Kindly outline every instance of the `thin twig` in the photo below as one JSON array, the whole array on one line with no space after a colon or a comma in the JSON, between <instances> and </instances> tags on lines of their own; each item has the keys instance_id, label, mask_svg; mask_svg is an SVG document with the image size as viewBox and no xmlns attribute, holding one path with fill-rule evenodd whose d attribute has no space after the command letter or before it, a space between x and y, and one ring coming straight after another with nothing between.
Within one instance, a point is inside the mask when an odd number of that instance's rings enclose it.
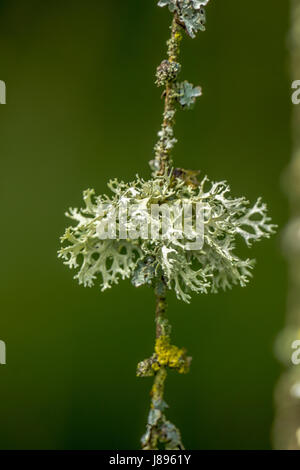
<instances>
[{"instance_id":1,"label":"thin twig","mask_svg":"<svg viewBox=\"0 0 300 470\"><path fill-rule=\"evenodd\" d=\"M175 82L167 80L163 95L165 97L164 104L163 121L160 136L160 138L155 147L155 161L157 170L157 174L163 175L168 168L173 165L171 155L172 148L169 147L165 138L165 130L169 129L172 135L175 122L176 106L176 101ZM176 16L174 16L171 27L171 36L167 44L168 46L168 62L171 64L175 64L178 62L180 50L180 44L182 37L181 33L182 29L180 25L177 23Z\"/></svg>"}]
</instances>

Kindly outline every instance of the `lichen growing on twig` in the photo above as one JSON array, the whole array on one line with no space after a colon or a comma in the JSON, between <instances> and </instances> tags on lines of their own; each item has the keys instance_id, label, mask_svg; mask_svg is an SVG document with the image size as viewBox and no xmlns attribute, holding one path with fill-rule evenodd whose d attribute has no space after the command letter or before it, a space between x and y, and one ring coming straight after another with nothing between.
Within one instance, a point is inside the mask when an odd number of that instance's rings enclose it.
<instances>
[{"instance_id":1,"label":"lichen growing on twig","mask_svg":"<svg viewBox=\"0 0 300 470\"><path fill-rule=\"evenodd\" d=\"M163 276L167 289L173 289L179 299L190 302L192 292L199 293L217 292L221 289L226 290L236 284L244 286L248 283L254 263L251 259L241 260L235 252L235 240L240 237L249 246L274 232L275 226L270 223L266 206L260 199L251 208L245 198L230 198L230 189L226 182L209 183L207 177L196 185L187 185L185 181L174 176L172 171L169 175L156 177L147 181L138 177L131 183L113 181L108 185L113 192L112 196L94 196L94 191L85 191L84 196L85 206L82 210L70 209L67 215L78 224L67 229L62 239L64 246L60 251L59 255L69 267L79 270L74 277L84 286L92 286L95 282L99 282L102 290L109 288L121 279L131 278L134 286L155 285L157 278ZM191 232L188 238L183 232L183 238L178 238L177 210L187 203L194 205L200 204L203 211L203 242L199 248L192 248L190 241L197 238L197 226L195 222L195 212L192 216ZM112 233L107 232L104 239L100 239L99 227L114 220L116 228L120 227L125 202L134 209L126 223L126 233L122 239L116 229L115 239L111 239ZM159 221L156 214L151 209L155 205L168 211L170 223L163 237L152 238L151 233ZM146 234L141 227L147 217L147 229Z\"/></svg>"},{"instance_id":2,"label":"lichen growing on twig","mask_svg":"<svg viewBox=\"0 0 300 470\"><path fill-rule=\"evenodd\" d=\"M188 372L191 361L184 348L179 348L171 343L171 327L166 314L166 291L173 289L179 299L189 302L193 293L207 293L229 288L234 284L246 285L251 275L253 260L241 260L235 252L236 238L241 237L249 247L254 242L270 236L275 229L267 215L267 209L260 199L251 207L245 198L232 198L229 194L229 187L226 182L209 182L208 178L198 179L198 172L175 167L173 163L173 149L177 141L174 134L175 117L177 109L191 109L202 93L201 87L193 85L187 81L177 81L182 68L179 62L180 45L185 32L193 38L197 32L205 29L205 7L210 0L159 0L158 5L162 7L167 6L173 15L170 38L167 43L167 58L161 62L156 71L156 85L163 88L164 109L162 123L154 150L154 158L150 162L152 178L145 181L137 176L130 184L113 179L109 184L112 195L95 196L94 190L84 191L85 208L81 209L70 209L67 215L77 223L68 228L61 240L63 246L58 254L70 268L78 270L75 276L82 285L90 286L98 281L103 291L122 279L130 278L135 287L149 285L154 289L156 300L156 341L153 355L138 364L137 375L141 377L155 376L151 394L151 403L146 432L142 439L142 449L183 449L180 432L165 416L164 387L168 369L184 373ZM182 229L182 218L189 226L188 234ZM167 214L168 225L161 222L163 213ZM153 207L159 210L153 212Z\"/></svg>"}]
</instances>

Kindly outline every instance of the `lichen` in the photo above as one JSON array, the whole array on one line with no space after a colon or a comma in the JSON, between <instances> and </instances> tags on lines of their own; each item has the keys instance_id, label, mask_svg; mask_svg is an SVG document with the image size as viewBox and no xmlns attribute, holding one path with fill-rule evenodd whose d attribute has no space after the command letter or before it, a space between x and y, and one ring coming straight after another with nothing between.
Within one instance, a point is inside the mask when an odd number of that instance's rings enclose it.
<instances>
[{"instance_id":1,"label":"lichen","mask_svg":"<svg viewBox=\"0 0 300 470\"><path fill-rule=\"evenodd\" d=\"M197 86L198 87L195 87L190 83L187 81L183 81L185 82L180 83L177 85L178 95L178 100L181 106L185 109L191 109L191 108L195 103L197 98L201 96L202 92L201 87Z\"/></svg>"},{"instance_id":2,"label":"lichen","mask_svg":"<svg viewBox=\"0 0 300 470\"><path fill-rule=\"evenodd\" d=\"M175 170L169 173L146 181L138 177L130 183L125 183L114 180L108 184L114 195L96 197L93 190L84 191L85 208L81 209L70 209L66 215L75 221L76 225L68 228L61 240L64 246L58 254L71 269L79 269L75 276L81 285L92 286L97 279L102 290L106 290L121 279L130 278L136 287L143 285L157 286L157 282L162 276L167 287L174 290L178 298L190 302L192 292L201 293L216 292L220 289L227 289L236 284L244 286L248 283L254 263L251 259L242 260L235 253L235 240L240 237L249 246L263 238L268 238L275 230L267 214L267 207L259 199L250 209L245 198L233 198L228 195L230 189L226 182L209 183L207 177L196 184L187 184L186 179L174 176ZM193 214L192 234L179 239L176 227L176 209L184 203L200 204L207 215L204 221L203 232L203 247L191 249L190 242L197 239L198 233ZM172 224L167 229L167 236L158 238L144 237L143 233L137 231L138 215L147 209L149 226L154 226L158 223L151 211L152 204L169 209ZM130 206L134 206L136 211L126 222L127 238L122 240L117 233L116 239L101 239L98 228L112 217L116 216L116 227L121 226L120 210L125 201ZM132 238L129 234L133 232L139 236ZM107 208L103 212L103 204Z\"/></svg>"},{"instance_id":3,"label":"lichen","mask_svg":"<svg viewBox=\"0 0 300 470\"><path fill-rule=\"evenodd\" d=\"M158 316L156 323L159 328L159 333L157 336L153 355L149 358L139 363L137 367L137 376L146 377L156 374L162 369L171 368L169 369L175 370L181 374L188 373L192 359L186 355L186 350L171 344L171 326L166 317ZM154 384L155 388L158 384ZM164 316L164 313L160 314Z\"/></svg>"},{"instance_id":4,"label":"lichen","mask_svg":"<svg viewBox=\"0 0 300 470\"><path fill-rule=\"evenodd\" d=\"M186 352L184 348L181 349L176 346L170 344L170 337L162 335L156 339L155 350L156 356L155 358L157 362L153 362L152 368L156 371L163 366L167 366L172 369L176 369L180 373L187 373L189 369L190 362L190 358L186 358Z\"/></svg>"},{"instance_id":5,"label":"lichen","mask_svg":"<svg viewBox=\"0 0 300 470\"><path fill-rule=\"evenodd\" d=\"M143 450L155 450L159 449L161 445L164 445L166 450L183 450L184 448L181 438L180 432L176 426L168 420L166 418L164 412L168 407L167 403L162 398L164 389L164 385L166 377L166 368L161 368L156 375L154 384L151 391L151 405L148 417L146 431L141 440Z\"/></svg>"},{"instance_id":6,"label":"lichen","mask_svg":"<svg viewBox=\"0 0 300 470\"><path fill-rule=\"evenodd\" d=\"M167 44L167 59L161 62L156 72L156 85L165 87L162 96L164 102L163 119L154 150L154 159L150 161L152 177L147 180L138 177L128 183L114 179L109 182L110 195L96 196L94 190L86 190L83 195L85 206L81 209L71 209L65 214L76 223L67 229L61 238L62 246L58 256L72 269L78 270L74 277L85 286L91 286L98 281L102 291L128 277L136 288L145 285L153 287L156 298L156 337L155 350L151 357L140 362L137 367L137 376L142 377L154 376L154 383L151 393L151 403L146 432L142 439L143 449L154 450L163 447L167 450L183 449L180 432L165 416L164 411L168 406L163 399L165 382L168 368L183 373L188 372L191 360L184 349L171 344L171 328L166 316L166 289L174 290L177 298L189 303L192 293L208 293L230 288L237 284L244 286L249 282L254 262L249 259L240 259L235 251L236 240L240 238L249 246L263 238L268 238L276 230L268 217L266 205L259 198L252 208L244 197L234 198L229 195L230 188L226 182L210 182L206 177L199 181L198 172L173 167L173 148L177 141L174 134L175 115L178 108L190 109L201 94L201 89L186 81L178 82L178 76L181 70L179 55L183 31L193 38L198 31L205 29L205 7L210 0L159 0L158 6L167 6L173 15L170 38ZM182 231L178 237L178 224L185 216L180 210L184 205L193 208L187 217L189 223L189 233ZM153 205L169 214L167 227L160 227L161 218L154 216L152 209ZM204 215L199 228L194 208L201 206ZM146 219L148 227L155 227L157 235L150 234L143 223ZM130 207L130 216L124 218L124 206ZM199 243L199 229L201 234Z\"/></svg>"},{"instance_id":7,"label":"lichen","mask_svg":"<svg viewBox=\"0 0 300 470\"><path fill-rule=\"evenodd\" d=\"M171 12L176 14L180 23L186 30L189 35L190 35L193 39L198 31L204 31L205 27L206 17L204 7L208 4L209 0L159 0L158 6L162 7L167 6Z\"/></svg>"},{"instance_id":8,"label":"lichen","mask_svg":"<svg viewBox=\"0 0 300 470\"><path fill-rule=\"evenodd\" d=\"M163 60L157 69L156 74L156 82L157 86L166 86L166 83L171 81L175 81L179 73L181 68L180 64L173 62L170 60Z\"/></svg>"}]
</instances>

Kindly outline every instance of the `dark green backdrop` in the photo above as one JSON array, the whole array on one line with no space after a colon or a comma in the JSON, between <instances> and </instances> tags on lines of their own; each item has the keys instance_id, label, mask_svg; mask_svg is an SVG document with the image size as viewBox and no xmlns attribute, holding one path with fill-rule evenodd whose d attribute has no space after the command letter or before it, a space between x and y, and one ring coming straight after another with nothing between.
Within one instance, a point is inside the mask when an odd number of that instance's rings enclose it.
<instances>
[{"instance_id":1,"label":"dark green backdrop","mask_svg":"<svg viewBox=\"0 0 300 470\"><path fill-rule=\"evenodd\" d=\"M56 257L58 239L67 223L63 212L70 206L81 205L81 191L92 186L100 193L106 191L106 181L112 177L132 179L137 172L146 177L161 113L160 91L153 85L154 69L164 57L170 16L167 10L157 8L155 0L101 0L73 1L1 0L0 5L0 78L7 84L7 104L0 107L1 207L1 296L0 337L7 345L7 365L0 367L0 445L2 449L39 448L62 449L133 449L139 446L139 439L144 430L152 380L135 378L136 363L151 354L154 340L153 293L146 288L134 289L128 281L102 294L98 288L85 289L72 280L72 274ZM179 114L176 128L179 142L175 150L176 163L187 168L199 168L212 179L228 179L235 195L246 195L252 202L260 194L268 204L274 220L282 227L288 218L287 204L280 185L280 176L290 156L290 85L287 48L288 2L265 0L258 5L238 0L211 0L207 12L207 31L193 40L187 38L183 45L183 77L203 86L203 96L194 111ZM186 446L191 449L261 449L270 447L270 432L273 415L273 388L280 369L273 355L273 341L284 320L286 281L285 265L280 252L280 240L277 236L254 247L250 255L258 260L253 281L247 289L237 288L225 294L194 297L190 306L169 297L169 312L174 328L174 342L187 347L194 360L188 376L170 375L166 391L170 418L181 428Z\"/></svg>"}]
</instances>

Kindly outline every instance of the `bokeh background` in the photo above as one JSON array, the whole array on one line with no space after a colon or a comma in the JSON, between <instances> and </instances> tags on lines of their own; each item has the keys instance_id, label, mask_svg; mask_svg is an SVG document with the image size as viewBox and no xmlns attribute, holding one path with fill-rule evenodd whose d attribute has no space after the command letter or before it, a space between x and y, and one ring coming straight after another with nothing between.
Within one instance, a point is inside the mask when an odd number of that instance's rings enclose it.
<instances>
[{"instance_id":1,"label":"bokeh background","mask_svg":"<svg viewBox=\"0 0 300 470\"><path fill-rule=\"evenodd\" d=\"M156 8L156 0L97 0L77 1L0 0L0 78L7 84L7 104L0 107L1 205L1 297L0 338L7 343L7 365L0 367L0 448L5 449L136 449L145 426L152 380L135 378L136 363L152 353L154 338L154 302L152 290L145 288L136 289L127 281L104 293L97 287L86 289L77 285L70 272L56 257L60 236L68 222L63 213L70 206L81 206L81 192L90 186L102 194L110 177L132 180L136 173L148 178L150 172L147 166L160 124L162 106L160 91L153 85L155 68L165 56L165 44L171 17L167 10ZM234 195L246 195L252 202L260 194L268 204L273 219L282 228L288 217L288 205L280 183L282 173L290 158L290 86L287 35L289 20L289 2L266 0L258 5L238 0L212 1L207 8L207 31L193 40L186 38L182 48L183 66L182 77L203 86L203 96L192 112L179 113L176 128L179 141L174 154L178 166L199 169L214 180L229 180ZM194 297L189 306L169 295L169 313L174 329L174 342L187 348L193 359L191 371L186 377L170 373L165 396L170 406L169 416L181 429L186 447L190 449L269 449L273 415L273 388L281 370L273 355L274 340L284 321L286 286L286 267L280 251L280 235L257 245L244 255L257 258L256 275L247 289L237 288L224 294Z\"/></svg>"}]
</instances>

